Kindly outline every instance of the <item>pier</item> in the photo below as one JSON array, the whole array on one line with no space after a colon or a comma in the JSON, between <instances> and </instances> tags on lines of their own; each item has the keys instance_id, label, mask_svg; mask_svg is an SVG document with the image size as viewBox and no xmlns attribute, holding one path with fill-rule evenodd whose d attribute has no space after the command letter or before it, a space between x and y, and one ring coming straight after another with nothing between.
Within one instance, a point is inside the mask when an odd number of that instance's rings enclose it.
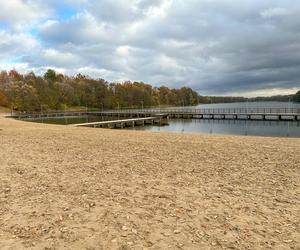
<instances>
[{"instance_id":1,"label":"pier","mask_svg":"<svg viewBox=\"0 0 300 250\"><path fill-rule=\"evenodd\" d=\"M154 125L165 125L167 124L168 116L167 116L163 114L161 115L157 115L154 117L135 118L131 119L113 120L109 121L95 122L88 123L72 124L70 126L82 127L107 128L118 128L133 127L137 126Z\"/></svg>"},{"instance_id":2,"label":"pier","mask_svg":"<svg viewBox=\"0 0 300 250\"><path fill-rule=\"evenodd\" d=\"M167 108L161 109L155 108L157 109L123 109L99 111L89 111L65 112L61 111L42 113L33 113L19 114L12 116L12 117L24 120L31 119L31 120L45 118L73 117L78 116L99 116L112 117L112 120L116 121L116 116L120 121L120 118L126 118L123 123L133 122L129 119L135 119L137 122L142 121L147 122L153 120L153 118L161 115L168 116L171 120L172 118L189 119L209 119L222 120L226 119L235 120L255 120L278 121L300 121L300 109L274 108L260 108L254 109L238 108L216 109L183 108ZM93 124L97 126L105 126L109 123L104 122L103 124ZM148 118L144 120L138 120L141 118ZM126 119L129 122L125 122Z\"/></svg>"}]
</instances>

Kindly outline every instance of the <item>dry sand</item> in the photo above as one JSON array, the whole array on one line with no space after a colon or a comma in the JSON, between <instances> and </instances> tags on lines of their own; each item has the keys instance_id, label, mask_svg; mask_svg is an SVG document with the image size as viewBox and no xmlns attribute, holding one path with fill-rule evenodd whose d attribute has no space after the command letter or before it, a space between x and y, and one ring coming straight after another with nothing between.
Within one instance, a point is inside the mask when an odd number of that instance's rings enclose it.
<instances>
[{"instance_id":1,"label":"dry sand","mask_svg":"<svg viewBox=\"0 0 300 250\"><path fill-rule=\"evenodd\" d=\"M189 134L153 133L149 132L84 128L29 123L0 118L0 249L213 249L300 249L300 230L299 226L300 210L300 139L201 135Z\"/></svg>"}]
</instances>

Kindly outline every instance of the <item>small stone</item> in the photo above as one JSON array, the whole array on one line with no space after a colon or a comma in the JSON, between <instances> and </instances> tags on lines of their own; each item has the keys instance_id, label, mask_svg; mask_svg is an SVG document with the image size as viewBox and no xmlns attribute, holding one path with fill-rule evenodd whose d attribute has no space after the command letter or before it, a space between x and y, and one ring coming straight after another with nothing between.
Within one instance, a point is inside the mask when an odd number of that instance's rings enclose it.
<instances>
[{"instance_id":1,"label":"small stone","mask_svg":"<svg viewBox=\"0 0 300 250\"><path fill-rule=\"evenodd\" d=\"M68 227L64 227L59 230L62 232L67 232L68 231Z\"/></svg>"},{"instance_id":2,"label":"small stone","mask_svg":"<svg viewBox=\"0 0 300 250\"><path fill-rule=\"evenodd\" d=\"M132 233L137 234L137 230L133 228L132 231Z\"/></svg>"},{"instance_id":3,"label":"small stone","mask_svg":"<svg viewBox=\"0 0 300 250\"><path fill-rule=\"evenodd\" d=\"M127 231L129 229L125 226L123 226L122 229L123 231Z\"/></svg>"},{"instance_id":4,"label":"small stone","mask_svg":"<svg viewBox=\"0 0 300 250\"><path fill-rule=\"evenodd\" d=\"M174 230L174 233L177 234L181 233L181 231L179 230Z\"/></svg>"}]
</instances>

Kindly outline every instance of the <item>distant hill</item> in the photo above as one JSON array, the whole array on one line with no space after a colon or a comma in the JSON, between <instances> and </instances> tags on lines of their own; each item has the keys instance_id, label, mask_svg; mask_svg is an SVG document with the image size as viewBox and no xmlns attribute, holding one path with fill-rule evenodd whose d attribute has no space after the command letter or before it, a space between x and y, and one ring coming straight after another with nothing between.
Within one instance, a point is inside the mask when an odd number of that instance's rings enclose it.
<instances>
[{"instance_id":1,"label":"distant hill","mask_svg":"<svg viewBox=\"0 0 300 250\"><path fill-rule=\"evenodd\" d=\"M265 97L260 97L250 98L249 101L275 101L286 102L293 101L293 99L294 95L275 95L277 96Z\"/></svg>"},{"instance_id":2,"label":"distant hill","mask_svg":"<svg viewBox=\"0 0 300 250\"><path fill-rule=\"evenodd\" d=\"M300 104L300 89L293 97L293 101L295 102L299 102Z\"/></svg>"},{"instance_id":3,"label":"distant hill","mask_svg":"<svg viewBox=\"0 0 300 250\"><path fill-rule=\"evenodd\" d=\"M208 104L211 103L224 103L243 102L261 102L270 101L289 102L289 101L296 102L300 102L300 92L299 90L296 94L292 95L279 95L267 97L259 97L249 98L241 97L237 97L231 96L233 97L215 96L201 96L200 99L200 103Z\"/></svg>"}]
</instances>

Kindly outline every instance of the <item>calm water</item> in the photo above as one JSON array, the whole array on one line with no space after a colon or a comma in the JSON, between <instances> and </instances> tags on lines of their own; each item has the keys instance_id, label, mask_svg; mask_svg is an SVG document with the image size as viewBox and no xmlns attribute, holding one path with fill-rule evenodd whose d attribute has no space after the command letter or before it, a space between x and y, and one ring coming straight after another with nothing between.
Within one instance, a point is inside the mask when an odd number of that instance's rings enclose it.
<instances>
[{"instance_id":1,"label":"calm water","mask_svg":"<svg viewBox=\"0 0 300 250\"><path fill-rule=\"evenodd\" d=\"M190 119L171 119L168 126L155 126L135 127L134 130L144 130L158 132L170 132L187 133L196 132L200 133L223 134L245 135L268 136L291 137L300 137L300 121L293 122L291 121L255 121L233 120L212 120Z\"/></svg>"},{"instance_id":2,"label":"calm water","mask_svg":"<svg viewBox=\"0 0 300 250\"><path fill-rule=\"evenodd\" d=\"M289 137L300 137L300 121L255 121L233 120L211 120L189 119L171 119L169 126L157 127L135 127L136 130L143 130L159 132L165 131L168 132L189 133L193 132L205 133L245 135ZM195 107L190 108L200 108L205 109L209 108L213 109L224 108L248 108L249 110L257 108L263 108L300 109L300 103L278 102L244 102L240 103L210 104L201 104Z\"/></svg>"},{"instance_id":3,"label":"calm water","mask_svg":"<svg viewBox=\"0 0 300 250\"><path fill-rule=\"evenodd\" d=\"M212 120L190 119L170 119L168 126L150 126L130 128L127 129L142 130L160 132L164 131L182 133L200 133L223 134L248 135L269 136L292 137L300 137L300 121L255 121L233 120ZM300 109L300 104L276 102L258 102L254 103L240 103L218 104L197 105L198 108L253 108L295 108ZM53 119L33 120L36 122L42 122L56 124L70 124L101 121L109 119L119 119L116 117L94 117L91 116L87 117L79 117L57 118Z\"/></svg>"}]
</instances>

